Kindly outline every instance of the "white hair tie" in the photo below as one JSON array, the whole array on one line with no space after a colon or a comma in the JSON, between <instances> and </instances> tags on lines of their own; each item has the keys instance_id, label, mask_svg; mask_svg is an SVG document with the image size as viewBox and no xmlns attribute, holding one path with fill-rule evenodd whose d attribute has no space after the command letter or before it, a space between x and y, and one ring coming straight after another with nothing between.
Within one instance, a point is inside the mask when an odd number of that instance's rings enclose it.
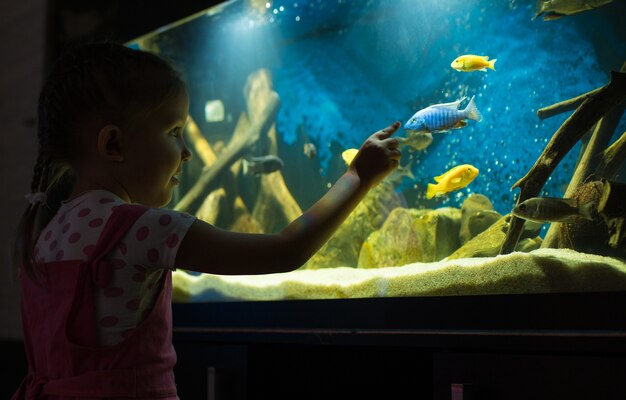
<instances>
[{"instance_id":1,"label":"white hair tie","mask_svg":"<svg viewBox=\"0 0 626 400\"><path fill-rule=\"evenodd\" d=\"M25 195L25 197L29 202L32 206L38 203L42 203L46 202L46 193L44 192L38 192L34 193L29 193Z\"/></svg>"}]
</instances>

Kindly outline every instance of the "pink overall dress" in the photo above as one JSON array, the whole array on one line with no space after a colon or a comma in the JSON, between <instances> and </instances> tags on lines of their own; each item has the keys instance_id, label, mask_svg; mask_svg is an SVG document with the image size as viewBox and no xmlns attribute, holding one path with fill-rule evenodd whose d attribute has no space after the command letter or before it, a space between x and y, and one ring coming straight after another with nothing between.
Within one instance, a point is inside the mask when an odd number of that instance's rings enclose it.
<instances>
[{"instance_id":1,"label":"pink overall dress","mask_svg":"<svg viewBox=\"0 0 626 400\"><path fill-rule=\"evenodd\" d=\"M25 346L30 370L12 400L59 399L177 399L173 372L176 356L172 343L171 287L171 271L163 269L163 275L159 282L160 291L153 308L145 318L123 341L112 346L99 346L97 340L94 292L96 286L106 288L110 281L112 266L108 265L105 256L114 248L137 219L148 209L137 205L123 205L115 208L100 236L95 249L87 261L65 261L37 264L40 285L36 284L24 273L21 277L21 296Z\"/></svg>"}]
</instances>

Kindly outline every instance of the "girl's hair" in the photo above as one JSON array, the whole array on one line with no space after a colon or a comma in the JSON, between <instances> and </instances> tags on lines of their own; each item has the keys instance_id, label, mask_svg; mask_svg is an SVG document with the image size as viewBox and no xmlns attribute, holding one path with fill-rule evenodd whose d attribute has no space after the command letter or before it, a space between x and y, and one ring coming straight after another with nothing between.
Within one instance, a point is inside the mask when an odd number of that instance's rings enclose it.
<instances>
[{"instance_id":1,"label":"girl's hair","mask_svg":"<svg viewBox=\"0 0 626 400\"><path fill-rule=\"evenodd\" d=\"M37 134L39 147L31 184L31 193L43 192L47 195L46 200L29 205L25 211L19 223L13 248L13 263L16 268L21 267L31 278L37 281L34 271L35 258L34 245L41 231L48 223L71 192L73 181L72 167L81 154L86 135L92 134L93 130L86 128L94 123L115 124L123 128L131 128L133 123L155 109L169 97L185 87L180 75L164 60L153 54L109 42L78 45L70 47L52 67L39 96L38 107Z\"/></svg>"}]
</instances>

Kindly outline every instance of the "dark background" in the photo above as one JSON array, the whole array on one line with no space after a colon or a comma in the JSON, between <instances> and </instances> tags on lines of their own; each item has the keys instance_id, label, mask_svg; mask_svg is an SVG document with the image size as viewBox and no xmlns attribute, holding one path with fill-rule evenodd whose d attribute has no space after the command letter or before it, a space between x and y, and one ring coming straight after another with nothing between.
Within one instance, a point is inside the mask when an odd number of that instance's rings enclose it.
<instances>
[{"instance_id":1,"label":"dark background","mask_svg":"<svg viewBox=\"0 0 626 400\"><path fill-rule=\"evenodd\" d=\"M19 314L19 292L18 285L9 255L9 251L15 226L26 205L23 194L28 193L36 154L36 110L37 98L42 80L48 65L54 60L65 43L95 39L106 39L123 42L149 32L161 26L199 11L219 2L182 0L173 1L117 0L78 1L56 0L1 0L0 6L0 123L2 127L0 143L0 187L3 191L0 201L0 243L5 243L1 250L0 298L0 353L2 360L0 364L0 399L9 399L26 372L26 364L22 344L21 320Z\"/></svg>"}]
</instances>

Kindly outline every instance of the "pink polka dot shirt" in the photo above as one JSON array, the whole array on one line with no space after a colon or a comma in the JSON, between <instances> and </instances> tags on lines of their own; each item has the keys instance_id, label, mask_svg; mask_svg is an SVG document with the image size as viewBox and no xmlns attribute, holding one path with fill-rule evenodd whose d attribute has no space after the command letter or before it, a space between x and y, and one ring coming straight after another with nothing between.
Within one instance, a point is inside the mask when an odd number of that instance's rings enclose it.
<instances>
[{"instance_id":1,"label":"pink polka dot shirt","mask_svg":"<svg viewBox=\"0 0 626 400\"><path fill-rule=\"evenodd\" d=\"M99 342L103 345L112 345L118 343L138 325L151 309L159 294L159 282L166 270L173 270L177 251L181 241L195 218L188 214L166 209L150 208L139 218L116 247L105 257L114 268L111 283L105 288L98 288L95 296ZM94 249L97 241L115 206L127 204L112 193L102 190L88 192L62 205L53 219L42 231L34 250L37 262L47 262L77 260L86 260Z\"/></svg>"}]
</instances>

